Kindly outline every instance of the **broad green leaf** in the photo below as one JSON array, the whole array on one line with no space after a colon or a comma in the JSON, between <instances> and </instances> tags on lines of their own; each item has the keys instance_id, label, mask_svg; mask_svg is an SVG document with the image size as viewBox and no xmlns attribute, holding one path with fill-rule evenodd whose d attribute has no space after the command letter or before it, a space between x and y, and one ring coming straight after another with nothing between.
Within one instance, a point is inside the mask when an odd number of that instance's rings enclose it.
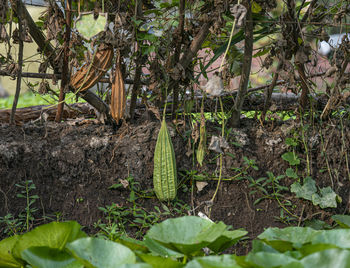
<instances>
[{"instance_id":1,"label":"broad green leaf","mask_svg":"<svg viewBox=\"0 0 350 268\"><path fill-rule=\"evenodd\" d=\"M302 186L301 187L300 183L296 182L291 185L291 192L295 193L297 197L312 201L312 195L316 193L317 190L315 182L311 177L306 177L305 179L304 177L304 182Z\"/></svg>"},{"instance_id":2,"label":"broad green leaf","mask_svg":"<svg viewBox=\"0 0 350 268\"><path fill-rule=\"evenodd\" d=\"M292 262L286 265L282 266L282 268L304 268L304 267L300 262L296 261L294 262Z\"/></svg>"},{"instance_id":3,"label":"broad green leaf","mask_svg":"<svg viewBox=\"0 0 350 268\"><path fill-rule=\"evenodd\" d=\"M179 258L184 256L183 254L177 251L170 249L156 241L146 236L144 239L145 244L150 251L154 254L156 254L165 257L170 257Z\"/></svg>"},{"instance_id":4,"label":"broad green leaf","mask_svg":"<svg viewBox=\"0 0 350 268\"><path fill-rule=\"evenodd\" d=\"M80 14L75 24L75 27L83 37L89 40L96 35L101 32L104 31L107 23L107 14L104 14L100 13L97 19L95 19L95 15L91 12L87 13Z\"/></svg>"},{"instance_id":5,"label":"broad green leaf","mask_svg":"<svg viewBox=\"0 0 350 268\"><path fill-rule=\"evenodd\" d=\"M304 246L299 249L299 251L304 257L314 253L317 252L329 249L336 248L338 248L334 245L328 244L305 244Z\"/></svg>"},{"instance_id":6,"label":"broad green leaf","mask_svg":"<svg viewBox=\"0 0 350 268\"><path fill-rule=\"evenodd\" d=\"M269 252L258 252L256 253L249 253L246 258L246 261L253 263L259 267L269 268L272 267L277 267L291 263L297 261L295 258L290 257L285 254Z\"/></svg>"},{"instance_id":7,"label":"broad green leaf","mask_svg":"<svg viewBox=\"0 0 350 268\"><path fill-rule=\"evenodd\" d=\"M162 267L171 268L180 268L184 266L185 265L181 263L171 259L172 258L165 258L160 256L156 256L147 254L138 254L138 258L139 256L141 259L152 267L155 268L164 268Z\"/></svg>"},{"instance_id":8,"label":"broad green leaf","mask_svg":"<svg viewBox=\"0 0 350 268\"><path fill-rule=\"evenodd\" d=\"M159 224L155 225L148 231L146 236L156 241L173 250L181 252L185 254L191 254L212 243L220 237L226 231L227 227L222 221L216 224L208 220L199 217L191 216L185 216L178 218L170 219L166 220Z\"/></svg>"},{"instance_id":9,"label":"broad green leaf","mask_svg":"<svg viewBox=\"0 0 350 268\"><path fill-rule=\"evenodd\" d=\"M287 152L282 155L282 159L283 159L289 163L290 165L295 166L293 165L298 165L300 164L300 160L297 155L293 152Z\"/></svg>"},{"instance_id":10,"label":"broad green leaf","mask_svg":"<svg viewBox=\"0 0 350 268\"><path fill-rule=\"evenodd\" d=\"M88 268L92 267L99 268L107 268L118 267L124 264L132 264L136 262L136 257L134 253L128 248L120 244L114 242L101 239L97 238L87 237L89 238L82 238L74 241L70 243L66 246L78 260L80 260Z\"/></svg>"},{"instance_id":11,"label":"broad green leaf","mask_svg":"<svg viewBox=\"0 0 350 268\"><path fill-rule=\"evenodd\" d=\"M292 178L297 179L298 177L298 176L294 170L295 169L289 168L286 170L286 175L290 178Z\"/></svg>"},{"instance_id":12,"label":"broad green leaf","mask_svg":"<svg viewBox=\"0 0 350 268\"><path fill-rule=\"evenodd\" d=\"M295 248L300 248L303 244L310 243L317 234L322 231L315 230L311 228L305 227L287 227L283 229L275 228L269 228L257 237L262 240L269 245L280 252L291 251Z\"/></svg>"},{"instance_id":13,"label":"broad green leaf","mask_svg":"<svg viewBox=\"0 0 350 268\"><path fill-rule=\"evenodd\" d=\"M146 263L137 263L133 264L125 264L117 267L120 268L152 268L152 266Z\"/></svg>"},{"instance_id":14,"label":"broad green leaf","mask_svg":"<svg viewBox=\"0 0 350 268\"><path fill-rule=\"evenodd\" d=\"M22 235L15 245L12 252L14 257L21 260L21 252L26 249L32 247L36 247L45 246L62 250L66 245L68 243L82 237L86 237L86 235L81 229L81 225L74 221L67 222L54 222L47 224L39 226L31 231Z\"/></svg>"},{"instance_id":15,"label":"broad green leaf","mask_svg":"<svg viewBox=\"0 0 350 268\"><path fill-rule=\"evenodd\" d=\"M233 231L226 231L212 243L207 246L209 248L216 253L219 253L230 247L235 244L246 235L247 235L248 232L244 230L235 230Z\"/></svg>"},{"instance_id":16,"label":"broad green leaf","mask_svg":"<svg viewBox=\"0 0 350 268\"><path fill-rule=\"evenodd\" d=\"M61 251L57 249L46 247L32 247L25 250L21 252L22 259L29 263L32 267L43 268L84 268L84 265L74 258L68 253L64 251Z\"/></svg>"},{"instance_id":17,"label":"broad green leaf","mask_svg":"<svg viewBox=\"0 0 350 268\"><path fill-rule=\"evenodd\" d=\"M252 248L251 252L253 253L262 252L266 252L277 253L278 251L269 245L260 240L253 240L252 244Z\"/></svg>"},{"instance_id":18,"label":"broad green leaf","mask_svg":"<svg viewBox=\"0 0 350 268\"><path fill-rule=\"evenodd\" d=\"M294 138L286 138L285 142L287 146L288 145L291 146L296 147L298 144Z\"/></svg>"},{"instance_id":19,"label":"broad green leaf","mask_svg":"<svg viewBox=\"0 0 350 268\"><path fill-rule=\"evenodd\" d=\"M22 265L20 262L15 259L11 253L11 251L16 243L20 237L21 236L16 235L2 240L0 242L0 267L21 267Z\"/></svg>"},{"instance_id":20,"label":"broad green leaf","mask_svg":"<svg viewBox=\"0 0 350 268\"><path fill-rule=\"evenodd\" d=\"M350 249L350 230L348 229L336 229L332 230L324 230L319 232L312 240L312 244L329 244L334 245L340 248L346 249Z\"/></svg>"},{"instance_id":21,"label":"broad green leaf","mask_svg":"<svg viewBox=\"0 0 350 268\"><path fill-rule=\"evenodd\" d=\"M146 253L148 250L146 245L144 241L140 241L129 237L124 236L119 238L113 242L116 242L125 246L134 251L138 251Z\"/></svg>"},{"instance_id":22,"label":"broad green leaf","mask_svg":"<svg viewBox=\"0 0 350 268\"><path fill-rule=\"evenodd\" d=\"M284 254L289 257L291 257L295 259L300 259L304 257L304 256L300 251L300 249L296 250L284 252Z\"/></svg>"},{"instance_id":23,"label":"broad green leaf","mask_svg":"<svg viewBox=\"0 0 350 268\"><path fill-rule=\"evenodd\" d=\"M336 200L337 196L336 194L330 186L320 189L320 195L319 195L316 193L312 195L312 201L314 205L319 205L321 209L322 208L336 208L337 206L337 202Z\"/></svg>"},{"instance_id":24,"label":"broad green leaf","mask_svg":"<svg viewBox=\"0 0 350 268\"><path fill-rule=\"evenodd\" d=\"M340 227L345 228L350 228L350 216L348 215L334 215L331 217Z\"/></svg>"},{"instance_id":25,"label":"broad green leaf","mask_svg":"<svg viewBox=\"0 0 350 268\"><path fill-rule=\"evenodd\" d=\"M318 252L317 252L308 256L304 258L300 261L304 268L316 268L314 267L321 268L348 268L350 263L350 251L348 250L334 249L330 249Z\"/></svg>"},{"instance_id":26,"label":"broad green leaf","mask_svg":"<svg viewBox=\"0 0 350 268\"><path fill-rule=\"evenodd\" d=\"M304 221L304 226L312 228L316 230L322 230L331 229L332 227L328 224L325 222L321 220L315 219L310 220Z\"/></svg>"},{"instance_id":27,"label":"broad green leaf","mask_svg":"<svg viewBox=\"0 0 350 268\"><path fill-rule=\"evenodd\" d=\"M186 268L238 268L242 267L236 262L236 256L234 255L222 255L220 256L210 256L200 257L196 258L189 262L188 263L185 267Z\"/></svg>"}]
</instances>

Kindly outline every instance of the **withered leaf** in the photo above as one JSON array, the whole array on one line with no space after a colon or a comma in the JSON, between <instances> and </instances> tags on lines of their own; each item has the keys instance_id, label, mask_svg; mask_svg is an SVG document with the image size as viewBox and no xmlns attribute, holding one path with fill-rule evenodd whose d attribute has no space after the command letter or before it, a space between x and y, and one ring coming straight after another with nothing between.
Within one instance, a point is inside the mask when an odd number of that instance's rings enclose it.
<instances>
[{"instance_id":1,"label":"withered leaf","mask_svg":"<svg viewBox=\"0 0 350 268\"><path fill-rule=\"evenodd\" d=\"M49 83L45 80L44 79L41 83L40 81L38 92L40 94L47 94L48 92L49 87Z\"/></svg>"},{"instance_id":2,"label":"withered leaf","mask_svg":"<svg viewBox=\"0 0 350 268\"><path fill-rule=\"evenodd\" d=\"M48 61L43 61L45 62L40 63L38 72L41 73L46 73L48 66Z\"/></svg>"},{"instance_id":3,"label":"withered leaf","mask_svg":"<svg viewBox=\"0 0 350 268\"><path fill-rule=\"evenodd\" d=\"M198 192L202 191L204 187L208 185L208 183L204 181L196 181L196 185Z\"/></svg>"},{"instance_id":4,"label":"withered leaf","mask_svg":"<svg viewBox=\"0 0 350 268\"><path fill-rule=\"evenodd\" d=\"M130 185L129 184L128 180L124 179L119 179L120 182L124 188L126 188Z\"/></svg>"},{"instance_id":5,"label":"withered leaf","mask_svg":"<svg viewBox=\"0 0 350 268\"><path fill-rule=\"evenodd\" d=\"M113 48L102 43L98 48L92 63L88 62L79 69L71 78L70 86L76 91L80 91L81 92L86 90L94 86L107 71L111 67L112 63L113 55Z\"/></svg>"},{"instance_id":6,"label":"withered leaf","mask_svg":"<svg viewBox=\"0 0 350 268\"><path fill-rule=\"evenodd\" d=\"M13 42L14 44L18 44L19 42L19 31L17 27L13 32L12 35Z\"/></svg>"},{"instance_id":7,"label":"withered leaf","mask_svg":"<svg viewBox=\"0 0 350 268\"><path fill-rule=\"evenodd\" d=\"M112 116L115 120L118 123L121 118L123 117L125 109L126 101L125 87L122 75L120 68L120 56L118 56L116 69L115 72L114 77L115 75L114 83L112 84L112 88L110 110Z\"/></svg>"},{"instance_id":8,"label":"withered leaf","mask_svg":"<svg viewBox=\"0 0 350 268\"><path fill-rule=\"evenodd\" d=\"M152 112L159 121L161 121L161 118L160 113L157 107L154 106L150 104L148 104L147 107L148 110Z\"/></svg>"},{"instance_id":9,"label":"withered leaf","mask_svg":"<svg viewBox=\"0 0 350 268\"><path fill-rule=\"evenodd\" d=\"M1 24L0 27L0 43L7 41L8 37L9 38L7 33L6 30L5 26Z\"/></svg>"},{"instance_id":10,"label":"withered leaf","mask_svg":"<svg viewBox=\"0 0 350 268\"><path fill-rule=\"evenodd\" d=\"M244 5L239 4L235 4L230 10L233 16L235 17L236 21L236 25L237 27L241 27L243 24L245 16L247 12L247 10Z\"/></svg>"}]
</instances>

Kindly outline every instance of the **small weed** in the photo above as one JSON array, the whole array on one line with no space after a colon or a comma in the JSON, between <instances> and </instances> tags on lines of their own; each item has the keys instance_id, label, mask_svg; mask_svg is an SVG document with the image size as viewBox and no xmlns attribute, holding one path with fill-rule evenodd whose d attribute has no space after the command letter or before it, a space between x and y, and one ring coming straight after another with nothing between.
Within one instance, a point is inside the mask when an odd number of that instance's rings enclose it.
<instances>
[{"instance_id":1,"label":"small weed","mask_svg":"<svg viewBox=\"0 0 350 268\"><path fill-rule=\"evenodd\" d=\"M5 224L5 226L2 232L7 236L12 236L16 234L20 233L24 231L24 227L23 222L20 221L20 219L16 218L11 214L10 213L1 218L0 216L0 224Z\"/></svg>"},{"instance_id":2,"label":"small weed","mask_svg":"<svg viewBox=\"0 0 350 268\"><path fill-rule=\"evenodd\" d=\"M256 205L260 202L265 199L272 199L276 200L281 208L286 212L293 218L297 218L297 216L290 212L287 208L287 206L291 206L294 210L294 208L289 200L283 200L284 196L283 196L282 192L289 191L289 188L281 184L281 180L286 177L283 175L276 176L271 172L267 172L268 177L263 177L256 180L250 176L248 179L250 182L249 187L254 189L248 193L251 195L259 192L263 195L254 201L254 205ZM286 221L287 218L282 213L278 219L281 220ZM288 218L288 221L292 220Z\"/></svg>"},{"instance_id":3,"label":"small weed","mask_svg":"<svg viewBox=\"0 0 350 268\"><path fill-rule=\"evenodd\" d=\"M188 210L190 210L189 206L177 200L173 201L171 210L163 203L161 208L155 205L154 210L150 211L142 207L138 200L142 198L147 198L146 193L147 191L142 190L139 183L134 181L134 177L130 176L125 179L119 181L121 182L108 187L111 189L125 189L130 191L129 196L126 200L130 205L123 206L113 203L109 206L98 208L103 212L104 220L100 220L94 224L95 228L100 229L98 235L109 239L115 241L122 236L128 235L127 234L130 229L137 231L132 235L140 239L151 226L169 217L180 215L185 215Z\"/></svg>"},{"instance_id":4,"label":"small weed","mask_svg":"<svg viewBox=\"0 0 350 268\"><path fill-rule=\"evenodd\" d=\"M25 199L26 203L25 214L21 213L19 216L20 219L24 219L25 224L26 228L26 231L29 231L30 225L34 221L34 217L33 215L38 209L32 206L36 201L40 197L37 195L31 195L31 192L36 189L36 187L32 180L27 180L23 182L25 183L19 184L15 184L17 187L21 189L21 193L17 194L17 197Z\"/></svg>"},{"instance_id":5,"label":"small weed","mask_svg":"<svg viewBox=\"0 0 350 268\"><path fill-rule=\"evenodd\" d=\"M114 241L120 237L121 235L126 234L126 230L125 230L127 222L128 222L127 218L130 216L131 212L128 208L114 203L112 205L104 207L98 207L103 212L105 219L108 222L103 224L101 220L94 224L94 227L101 229L99 235L106 237L111 240Z\"/></svg>"},{"instance_id":6,"label":"small weed","mask_svg":"<svg viewBox=\"0 0 350 268\"><path fill-rule=\"evenodd\" d=\"M295 150L299 143L298 142L298 138L297 140L296 135L295 134L293 138L290 138L292 137L286 138L285 143L289 148L293 148L292 151L287 152L282 155L282 159L288 162L290 166L291 167L287 168L285 173L287 177L291 178L298 179L297 168L297 167L300 163L300 160L298 156L296 155Z\"/></svg>"},{"instance_id":7,"label":"small weed","mask_svg":"<svg viewBox=\"0 0 350 268\"><path fill-rule=\"evenodd\" d=\"M280 211L280 216L276 217L278 216L273 217L276 218L274 219L281 222L287 225L289 225L298 220L295 216L291 216L287 214L289 213L285 213L285 211L282 207Z\"/></svg>"},{"instance_id":8,"label":"small weed","mask_svg":"<svg viewBox=\"0 0 350 268\"><path fill-rule=\"evenodd\" d=\"M33 207L34 204L39 197L38 195L32 195L31 192L36 189L36 187L32 180L27 180L22 183L16 184L14 185L19 188L20 192L17 197L25 200L26 205L25 210L18 215L18 218L9 213L3 217L0 217L0 224L2 223L6 225L6 226L2 232L9 236L21 233L25 231L29 231L32 226L34 219L35 221L34 214L38 209Z\"/></svg>"}]
</instances>

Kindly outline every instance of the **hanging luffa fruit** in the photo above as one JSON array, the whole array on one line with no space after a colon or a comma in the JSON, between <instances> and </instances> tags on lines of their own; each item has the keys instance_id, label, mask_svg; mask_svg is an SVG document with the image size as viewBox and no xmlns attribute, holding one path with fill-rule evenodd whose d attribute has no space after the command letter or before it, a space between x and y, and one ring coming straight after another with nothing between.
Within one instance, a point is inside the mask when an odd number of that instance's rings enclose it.
<instances>
[{"instance_id":1,"label":"hanging luffa fruit","mask_svg":"<svg viewBox=\"0 0 350 268\"><path fill-rule=\"evenodd\" d=\"M114 75L114 81L112 85L111 94L111 98L110 111L111 115L117 123L118 123L121 118L123 117L125 109L126 101L125 87L121 71L120 64L120 52L118 51L117 61L116 65L116 69Z\"/></svg>"},{"instance_id":2,"label":"hanging luffa fruit","mask_svg":"<svg viewBox=\"0 0 350 268\"><path fill-rule=\"evenodd\" d=\"M92 63L87 63L80 68L71 78L70 86L74 89L74 92L82 92L94 86L104 75L112 65L113 53L113 48L110 46L105 44L101 44L98 48L93 57Z\"/></svg>"},{"instance_id":3,"label":"hanging luffa fruit","mask_svg":"<svg viewBox=\"0 0 350 268\"><path fill-rule=\"evenodd\" d=\"M157 140L154 156L154 169L153 178L154 190L157 196L160 201L168 201L172 200L176 197L177 189L177 183L176 164L174 151L173 147L167 126L165 120L165 115L163 118Z\"/></svg>"},{"instance_id":4,"label":"hanging luffa fruit","mask_svg":"<svg viewBox=\"0 0 350 268\"><path fill-rule=\"evenodd\" d=\"M204 102L202 101L201 111L201 115L200 132L200 139L196 155L198 163L202 166L205 154L206 148L206 142L207 138L206 131L205 123L204 108Z\"/></svg>"}]
</instances>

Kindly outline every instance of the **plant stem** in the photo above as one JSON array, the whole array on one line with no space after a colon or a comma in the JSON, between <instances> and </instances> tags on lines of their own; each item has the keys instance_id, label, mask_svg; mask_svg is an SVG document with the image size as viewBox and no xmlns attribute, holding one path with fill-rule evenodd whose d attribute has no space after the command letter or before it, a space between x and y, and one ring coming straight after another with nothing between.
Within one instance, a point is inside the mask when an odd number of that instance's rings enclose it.
<instances>
[{"instance_id":1,"label":"plant stem","mask_svg":"<svg viewBox=\"0 0 350 268\"><path fill-rule=\"evenodd\" d=\"M344 129L342 117L340 117L341 126L342 142L342 149L344 153L345 153L346 168L347 170L349 181L350 179L350 173L348 157L348 153L346 148L347 148L345 144L344 133ZM344 152L344 148L345 148L345 152Z\"/></svg>"},{"instance_id":2,"label":"plant stem","mask_svg":"<svg viewBox=\"0 0 350 268\"><path fill-rule=\"evenodd\" d=\"M29 196L28 181L25 182L26 196L26 202L27 206L26 211L26 230L29 231L29 223L30 211L30 207L29 203L30 201Z\"/></svg>"},{"instance_id":3,"label":"plant stem","mask_svg":"<svg viewBox=\"0 0 350 268\"><path fill-rule=\"evenodd\" d=\"M227 55L229 49L232 41L233 33L234 32L237 21L237 19L239 18L235 17L232 27L230 35L228 44L226 48L225 52L220 65L219 72L220 73L221 73L225 59ZM240 0L238 0L238 3L236 4L240 5Z\"/></svg>"},{"instance_id":4,"label":"plant stem","mask_svg":"<svg viewBox=\"0 0 350 268\"><path fill-rule=\"evenodd\" d=\"M214 202L216 196L221 182L222 177L223 161L223 154L220 154L219 165L220 165L219 176L219 177L216 189L213 196L212 197L211 201ZM222 131L221 135L223 139L224 138L225 128L225 123L224 118L225 114L224 113L222 100L220 96L219 95L219 100L221 109L222 119Z\"/></svg>"},{"instance_id":5,"label":"plant stem","mask_svg":"<svg viewBox=\"0 0 350 268\"><path fill-rule=\"evenodd\" d=\"M332 188L334 188L334 185L332 173L330 167L328 160L327 154L326 153L326 149L324 145L324 142L322 134L322 130L320 130L321 134L320 137L321 139L322 151L324 155L327 167L327 170L329 174L331 180Z\"/></svg>"},{"instance_id":6,"label":"plant stem","mask_svg":"<svg viewBox=\"0 0 350 268\"><path fill-rule=\"evenodd\" d=\"M306 154L307 170L307 175L310 176L311 172L310 162L308 148L307 143L305 137L305 132L303 122L302 115L301 117L301 121L300 119L302 129L301 133L302 135L302 139Z\"/></svg>"},{"instance_id":7,"label":"plant stem","mask_svg":"<svg viewBox=\"0 0 350 268\"><path fill-rule=\"evenodd\" d=\"M243 105L244 100L246 96L248 85L250 74L252 58L253 48L253 31L254 27L252 19L251 2L253 1L248 1L246 6L247 10L245 26L245 39L244 52L242 69L240 83L238 92L235 101L230 121L230 125L233 127L239 127L240 121L241 110Z\"/></svg>"},{"instance_id":8,"label":"plant stem","mask_svg":"<svg viewBox=\"0 0 350 268\"><path fill-rule=\"evenodd\" d=\"M66 3L66 26L64 40L64 51L63 62L62 75L59 99L56 116L55 119L56 122L60 122L62 118L63 109L64 105L65 93L67 87L69 83L69 48L71 29L71 13L70 9L71 9L72 0L67 0Z\"/></svg>"},{"instance_id":9,"label":"plant stem","mask_svg":"<svg viewBox=\"0 0 350 268\"><path fill-rule=\"evenodd\" d=\"M23 51L24 47L23 40L24 31L23 26L23 20L18 15L19 35L19 43L18 64L18 68L17 79L15 96L13 102L12 109L10 117L10 124L14 124L15 122L15 115L18 101L21 88L22 68L23 62ZM21 12L22 7L19 3L18 7L18 11ZM18 0L17 2L21 2L22 1Z\"/></svg>"},{"instance_id":10,"label":"plant stem","mask_svg":"<svg viewBox=\"0 0 350 268\"><path fill-rule=\"evenodd\" d=\"M299 216L295 215L288 210L280 201L276 193L275 186L275 176L272 181L273 195L274 193L275 198L282 209L286 211L287 213L293 217L298 218L298 217Z\"/></svg>"}]
</instances>

